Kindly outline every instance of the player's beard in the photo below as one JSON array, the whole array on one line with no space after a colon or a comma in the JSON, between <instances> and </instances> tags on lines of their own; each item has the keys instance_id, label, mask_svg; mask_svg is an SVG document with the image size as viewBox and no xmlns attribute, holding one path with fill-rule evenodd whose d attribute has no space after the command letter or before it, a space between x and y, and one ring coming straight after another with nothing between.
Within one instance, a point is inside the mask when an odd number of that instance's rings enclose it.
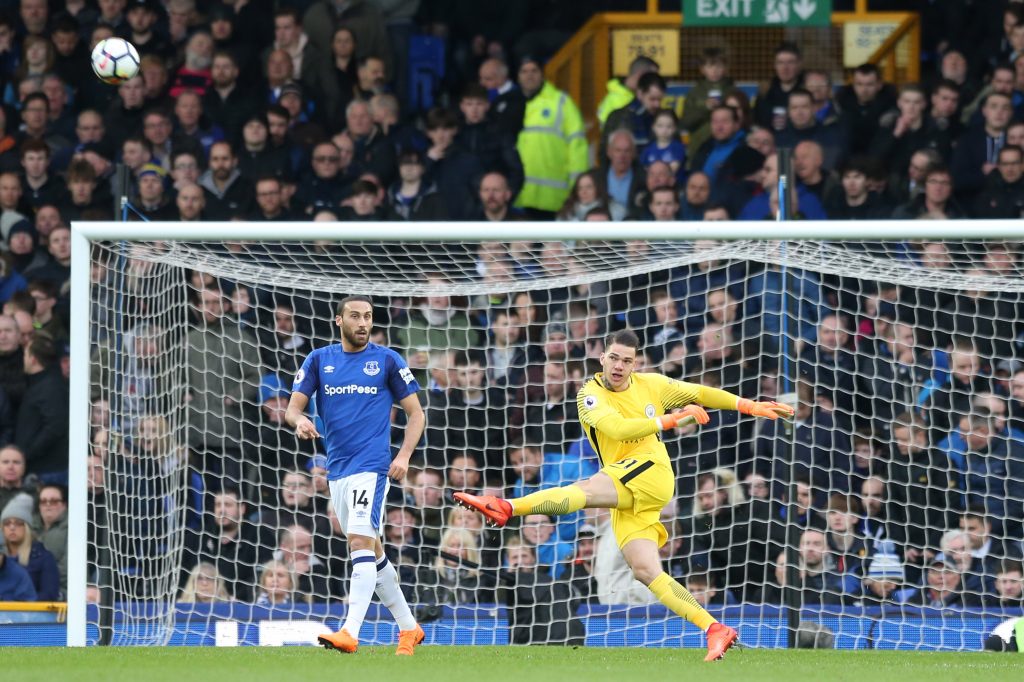
<instances>
[{"instance_id":1,"label":"player's beard","mask_svg":"<svg viewBox=\"0 0 1024 682\"><path fill-rule=\"evenodd\" d=\"M342 326L342 333L345 340L353 349L358 350L366 346L369 340L369 332L366 333L365 337L361 337L357 335L357 330L351 330Z\"/></svg>"}]
</instances>

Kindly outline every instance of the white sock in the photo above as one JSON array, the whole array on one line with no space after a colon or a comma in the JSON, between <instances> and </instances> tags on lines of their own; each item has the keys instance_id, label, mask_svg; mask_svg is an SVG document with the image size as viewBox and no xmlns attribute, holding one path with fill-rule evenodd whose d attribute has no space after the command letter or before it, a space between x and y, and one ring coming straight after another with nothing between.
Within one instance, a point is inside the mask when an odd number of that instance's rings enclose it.
<instances>
[{"instance_id":1,"label":"white sock","mask_svg":"<svg viewBox=\"0 0 1024 682\"><path fill-rule=\"evenodd\" d=\"M377 574L376 587L376 595L383 605L389 609L400 630L410 630L416 627L416 621L409 607L401 588L397 571L385 555L380 558L376 565Z\"/></svg>"},{"instance_id":2,"label":"white sock","mask_svg":"<svg viewBox=\"0 0 1024 682\"><path fill-rule=\"evenodd\" d=\"M377 572L375 554L373 550L356 550L351 553L352 570L348 595L348 608L346 620L342 626L351 636L357 639L367 610L374 593L375 585L377 581Z\"/></svg>"}]
</instances>

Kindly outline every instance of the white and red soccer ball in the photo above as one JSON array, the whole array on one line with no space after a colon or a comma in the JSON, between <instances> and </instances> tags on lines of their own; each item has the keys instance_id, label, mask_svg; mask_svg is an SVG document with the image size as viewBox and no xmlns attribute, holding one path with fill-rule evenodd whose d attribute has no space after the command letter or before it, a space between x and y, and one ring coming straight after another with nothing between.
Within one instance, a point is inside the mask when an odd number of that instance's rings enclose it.
<instances>
[{"instance_id":1,"label":"white and red soccer ball","mask_svg":"<svg viewBox=\"0 0 1024 682\"><path fill-rule=\"evenodd\" d=\"M140 58L135 46L125 40L114 36L100 41L93 50L91 57L93 71L101 81L109 84L116 85L132 78L139 72Z\"/></svg>"}]
</instances>

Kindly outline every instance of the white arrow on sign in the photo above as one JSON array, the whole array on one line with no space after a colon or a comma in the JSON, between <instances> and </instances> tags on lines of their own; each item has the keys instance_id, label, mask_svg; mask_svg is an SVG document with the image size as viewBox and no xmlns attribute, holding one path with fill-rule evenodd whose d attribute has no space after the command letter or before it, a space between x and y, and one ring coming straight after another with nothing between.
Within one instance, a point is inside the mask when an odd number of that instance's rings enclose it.
<instances>
[{"instance_id":1,"label":"white arrow on sign","mask_svg":"<svg viewBox=\"0 0 1024 682\"><path fill-rule=\"evenodd\" d=\"M801 19L806 20L813 15L816 9L816 2L813 0L795 0L792 9Z\"/></svg>"}]
</instances>

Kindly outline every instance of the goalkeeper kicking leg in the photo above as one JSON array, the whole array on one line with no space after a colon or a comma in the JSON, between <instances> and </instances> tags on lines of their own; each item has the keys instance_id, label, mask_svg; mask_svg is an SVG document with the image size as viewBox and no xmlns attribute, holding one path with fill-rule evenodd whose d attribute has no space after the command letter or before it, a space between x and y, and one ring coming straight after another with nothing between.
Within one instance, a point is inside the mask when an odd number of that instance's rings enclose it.
<instances>
[{"instance_id":1,"label":"goalkeeper kicking leg","mask_svg":"<svg viewBox=\"0 0 1024 682\"><path fill-rule=\"evenodd\" d=\"M684 587L663 570L658 549L667 539L667 533L660 521L660 512L673 496L674 474L666 456L640 455L608 465L588 480L561 487L542 490L520 498L506 500L491 496L478 496L460 492L455 494L456 501L463 506L481 512L492 526L504 526L512 517L533 514L563 515L585 508L606 508L611 510L612 527L620 548L636 579L645 584L666 607L705 631L709 649L704 661L719 660L739 637L734 629L717 622Z\"/></svg>"}]
</instances>

